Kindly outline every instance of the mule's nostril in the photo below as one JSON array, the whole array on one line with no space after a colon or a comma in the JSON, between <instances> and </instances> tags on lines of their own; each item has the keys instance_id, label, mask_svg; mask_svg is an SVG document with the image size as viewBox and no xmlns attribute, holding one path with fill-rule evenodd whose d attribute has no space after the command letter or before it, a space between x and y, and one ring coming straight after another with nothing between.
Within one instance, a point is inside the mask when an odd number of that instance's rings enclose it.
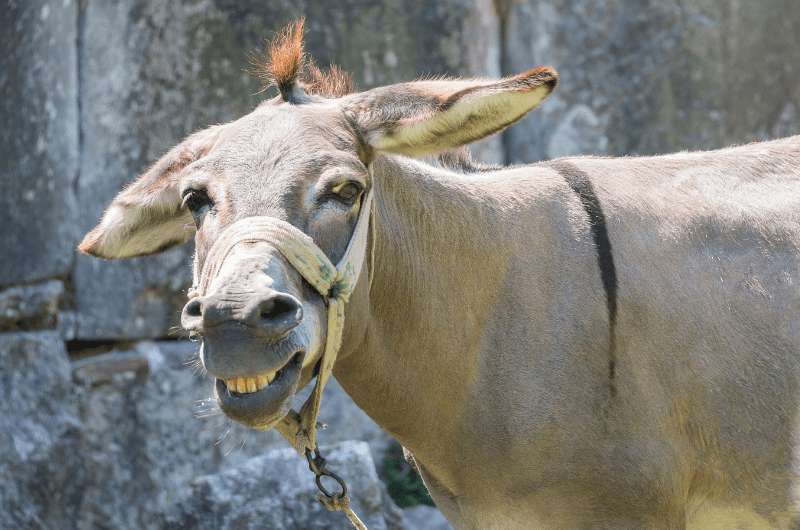
<instances>
[{"instance_id":1,"label":"mule's nostril","mask_svg":"<svg viewBox=\"0 0 800 530\"><path fill-rule=\"evenodd\" d=\"M181 319L181 324L184 329L190 331L202 331L204 326L203 317L204 309L202 299L194 298L187 303L182 310Z\"/></svg>"},{"instance_id":2,"label":"mule's nostril","mask_svg":"<svg viewBox=\"0 0 800 530\"><path fill-rule=\"evenodd\" d=\"M186 315L190 317L202 317L202 302L198 299L191 300L186 306L185 311Z\"/></svg>"},{"instance_id":3,"label":"mule's nostril","mask_svg":"<svg viewBox=\"0 0 800 530\"><path fill-rule=\"evenodd\" d=\"M286 295L276 295L267 300L263 301L259 306L259 315L262 320L288 320L299 319L301 312L300 306L293 297Z\"/></svg>"},{"instance_id":4,"label":"mule's nostril","mask_svg":"<svg viewBox=\"0 0 800 530\"><path fill-rule=\"evenodd\" d=\"M294 297L285 293L278 293L274 292L260 300L252 309L247 319L250 324L258 328L272 339L284 336L301 322L303 314L300 302Z\"/></svg>"}]
</instances>

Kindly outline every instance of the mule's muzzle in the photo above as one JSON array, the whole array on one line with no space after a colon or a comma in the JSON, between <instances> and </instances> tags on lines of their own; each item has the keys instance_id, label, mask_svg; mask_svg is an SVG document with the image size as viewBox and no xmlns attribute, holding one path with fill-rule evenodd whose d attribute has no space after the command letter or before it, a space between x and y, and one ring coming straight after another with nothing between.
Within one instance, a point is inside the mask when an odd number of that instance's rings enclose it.
<instances>
[{"instance_id":1,"label":"mule's muzzle","mask_svg":"<svg viewBox=\"0 0 800 530\"><path fill-rule=\"evenodd\" d=\"M203 334L201 359L206 370L216 378L215 390L223 412L231 418L251 427L266 428L288 413L292 398L297 389L306 347L294 331L303 319L302 305L293 295L267 288L261 290L232 292L230 289L190 300L183 309L182 322L185 329Z\"/></svg>"}]
</instances>

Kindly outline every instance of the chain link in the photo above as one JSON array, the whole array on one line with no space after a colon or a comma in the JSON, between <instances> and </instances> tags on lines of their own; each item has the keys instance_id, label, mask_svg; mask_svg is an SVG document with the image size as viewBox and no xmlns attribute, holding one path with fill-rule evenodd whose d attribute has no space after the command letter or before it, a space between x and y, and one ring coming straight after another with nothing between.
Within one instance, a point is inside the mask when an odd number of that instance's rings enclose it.
<instances>
[{"instance_id":1,"label":"chain link","mask_svg":"<svg viewBox=\"0 0 800 530\"><path fill-rule=\"evenodd\" d=\"M317 487L322 494L328 499L341 501L347 497L347 487L345 481L337 474L329 470L327 466L327 460L321 454L317 445L314 450L306 449L305 454L310 470L315 474L315 480ZM329 477L336 481L341 489L341 491L335 494L329 491L322 482L322 477Z\"/></svg>"}]
</instances>

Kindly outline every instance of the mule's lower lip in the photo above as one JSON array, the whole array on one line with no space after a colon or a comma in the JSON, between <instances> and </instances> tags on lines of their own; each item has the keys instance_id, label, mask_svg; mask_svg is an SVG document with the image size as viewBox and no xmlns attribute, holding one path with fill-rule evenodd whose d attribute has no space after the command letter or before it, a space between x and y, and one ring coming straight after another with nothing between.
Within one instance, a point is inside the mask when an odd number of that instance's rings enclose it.
<instances>
[{"instance_id":1,"label":"mule's lower lip","mask_svg":"<svg viewBox=\"0 0 800 530\"><path fill-rule=\"evenodd\" d=\"M224 380L216 378L215 389L219 403L222 410L228 417L253 428L267 428L281 419L287 414L291 404L291 399L296 392L300 377L304 352L299 350L290 359L276 374L275 378L266 386L254 392L244 393L238 393L229 389Z\"/></svg>"}]
</instances>

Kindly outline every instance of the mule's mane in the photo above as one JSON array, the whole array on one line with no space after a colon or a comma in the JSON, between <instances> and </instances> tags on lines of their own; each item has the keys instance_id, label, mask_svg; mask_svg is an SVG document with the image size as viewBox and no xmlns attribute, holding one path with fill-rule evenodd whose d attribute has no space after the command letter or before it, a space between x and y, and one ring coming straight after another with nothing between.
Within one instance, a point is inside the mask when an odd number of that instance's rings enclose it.
<instances>
[{"instance_id":1,"label":"mule's mane","mask_svg":"<svg viewBox=\"0 0 800 530\"><path fill-rule=\"evenodd\" d=\"M442 152L435 159L431 161L434 164L450 170L462 173L477 173L500 170L505 166L481 162L474 159L471 152L467 146L462 147Z\"/></svg>"},{"instance_id":2,"label":"mule's mane","mask_svg":"<svg viewBox=\"0 0 800 530\"><path fill-rule=\"evenodd\" d=\"M299 85L305 93L332 98L340 97L353 92L354 86L351 76L335 65L323 70L305 53L303 40L305 19L301 18L280 31L268 45L265 52L252 58L252 71L261 82L264 90L274 86L280 91L282 98L286 101L292 101L294 88Z\"/></svg>"}]
</instances>

